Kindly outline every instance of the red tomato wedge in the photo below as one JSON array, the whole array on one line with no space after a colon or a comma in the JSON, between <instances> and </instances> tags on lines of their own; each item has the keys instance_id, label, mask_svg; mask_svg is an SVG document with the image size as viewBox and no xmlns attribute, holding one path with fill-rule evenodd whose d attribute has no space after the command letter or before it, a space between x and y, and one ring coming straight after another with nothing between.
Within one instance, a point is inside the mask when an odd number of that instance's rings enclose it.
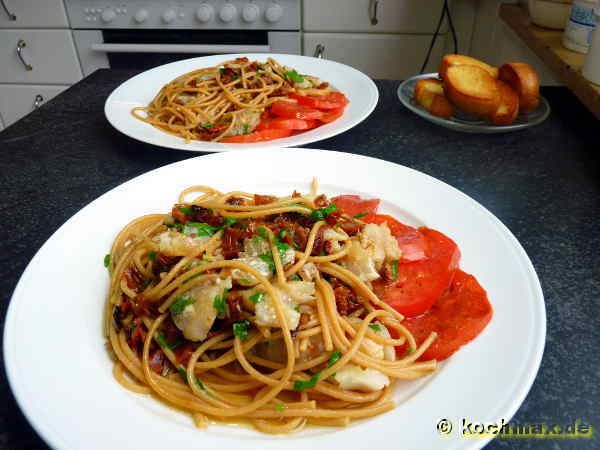
<instances>
[{"instance_id":1,"label":"red tomato wedge","mask_svg":"<svg viewBox=\"0 0 600 450\"><path fill-rule=\"evenodd\" d=\"M311 120L320 119L323 115L322 111L303 105L296 103L298 102L278 101L272 104L270 111L273 114L280 117L292 119L298 119Z\"/></svg>"},{"instance_id":2,"label":"red tomato wedge","mask_svg":"<svg viewBox=\"0 0 600 450\"><path fill-rule=\"evenodd\" d=\"M412 317L422 314L434 304L450 286L457 268L460 257L460 252L456 244L449 238L437 231L421 227L418 231L423 234L426 242L426 259L398 264L398 274L397 279L391 282L376 280L373 284L374 291L379 297L405 316Z\"/></svg>"},{"instance_id":3,"label":"red tomato wedge","mask_svg":"<svg viewBox=\"0 0 600 450\"><path fill-rule=\"evenodd\" d=\"M220 140L220 142L229 143L251 143L267 141L275 139L287 137L291 135L293 130L287 129L266 129L268 130L257 131L247 134L235 136L228 137Z\"/></svg>"},{"instance_id":4,"label":"red tomato wedge","mask_svg":"<svg viewBox=\"0 0 600 450\"><path fill-rule=\"evenodd\" d=\"M457 270L450 288L442 298L429 310L419 317L409 318L402 322L411 332L415 337L417 344L421 344L433 330L438 334L437 338L418 360L425 360L435 359L440 360L448 358L461 347L475 338L486 326L492 318L493 310L485 291L478 282L475 277L460 270ZM397 349L404 354L406 346Z\"/></svg>"},{"instance_id":5,"label":"red tomato wedge","mask_svg":"<svg viewBox=\"0 0 600 450\"><path fill-rule=\"evenodd\" d=\"M317 121L311 120L294 119L274 118L262 120L257 127L256 130L277 129L300 130L306 130L314 128L318 125Z\"/></svg>"},{"instance_id":6,"label":"red tomato wedge","mask_svg":"<svg viewBox=\"0 0 600 450\"><path fill-rule=\"evenodd\" d=\"M376 213L380 200L378 199L369 199L367 200L363 199L358 195L341 195L331 199L332 202L335 202L338 209L347 214L352 216L361 215L367 213Z\"/></svg>"},{"instance_id":7,"label":"red tomato wedge","mask_svg":"<svg viewBox=\"0 0 600 450\"><path fill-rule=\"evenodd\" d=\"M337 109L345 107L349 102L345 95L340 92L333 92L322 96L307 96L294 93L289 94L288 96L297 100L299 104L308 106L315 109L324 110Z\"/></svg>"},{"instance_id":8,"label":"red tomato wedge","mask_svg":"<svg viewBox=\"0 0 600 450\"><path fill-rule=\"evenodd\" d=\"M336 120L343 115L344 109L344 107L341 107L341 108L329 110L324 112L322 117L319 119L321 122L328 123L332 122Z\"/></svg>"},{"instance_id":9,"label":"red tomato wedge","mask_svg":"<svg viewBox=\"0 0 600 450\"><path fill-rule=\"evenodd\" d=\"M406 262L417 261L425 258L426 254L426 240L424 235L416 229L400 222L388 215L378 214L374 215L372 214L362 218L363 221L376 224L387 223L392 235L395 237L402 252L401 263Z\"/></svg>"}]
</instances>

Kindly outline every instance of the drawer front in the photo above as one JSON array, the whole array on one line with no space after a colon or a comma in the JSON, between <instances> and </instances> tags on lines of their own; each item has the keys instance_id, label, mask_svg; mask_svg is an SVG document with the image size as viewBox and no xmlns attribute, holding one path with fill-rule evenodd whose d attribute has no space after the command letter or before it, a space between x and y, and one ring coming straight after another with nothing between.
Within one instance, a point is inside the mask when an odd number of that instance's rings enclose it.
<instances>
[{"instance_id":1,"label":"drawer front","mask_svg":"<svg viewBox=\"0 0 600 450\"><path fill-rule=\"evenodd\" d=\"M4 9L0 4L0 28L68 28L68 22L64 6L62 0L2 0L7 9Z\"/></svg>"},{"instance_id":2,"label":"drawer front","mask_svg":"<svg viewBox=\"0 0 600 450\"><path fill-rule=\"evenodd\" d=\"M6 127L33 111L38 107L69 87L69 86L24 85L23 85L0 85L0 113Z\"/></svg>"},{"instance_id":3,"label":"drawer front","mask_svg":"<svg viewBox=\"0 0 600 450\"><path fill-rule=\"evenodd\" d=\"M387 79L405 79L417 74L425 58L427 50L430 44L431 35L352 34L348 33L304 33L304 54L310 56L314 54L315 49L319 44L324 46L324 58L340 62L356 68L372 78ZM444 50L445 36L440 35L432 52L429 66L425 69L429 71L436 71Z\"/></svg>"},{"instance_id":4,"label":"drawer front","mask_svg":"<svg viewBox=\"0 0 600 450\"><path fill-rule=\"evenodd\" d=\"M0 83L63 84L71 84L81 79L82 75L70 30L0 30ZM21 47L21 60L18 53L18 47Z\"/></svg>"},{"instance_id":5,"label":"drawer front","mask_svg":"<svg viewBox=\"0 0 600 450\"><path fill-rule=\"evenodd\" d=\"M304 0L303 13L303 22L304 30L318 32L341 31L351 32L404 33L434 33L444 0L423 0L417 1L381 0ZM375 5L377 10L375 15Z\"/></svg>"}]
</instances>

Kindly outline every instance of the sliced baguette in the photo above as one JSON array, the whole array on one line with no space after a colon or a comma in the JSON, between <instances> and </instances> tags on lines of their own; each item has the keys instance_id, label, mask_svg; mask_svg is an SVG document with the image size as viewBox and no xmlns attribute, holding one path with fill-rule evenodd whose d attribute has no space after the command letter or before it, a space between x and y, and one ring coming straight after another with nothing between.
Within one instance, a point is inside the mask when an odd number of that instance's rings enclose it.
<instances>
[{"instance_id":1,"label":"sliced baguette","mask_svg":"<svg viewBox=\"0 0 600 450\"><path fill-rule=\"evenodd\" d=\"M500 80L496 80L496 81L500 96L500 102L498 107L495 112L494 111L490 117L490 121L496 125L509 125L515 121L519 111L519 98L516 92L506 83Z\"/></svg>"},{"instance_id":2,"label":"sliced baguette","mask_svg":"<svg viewBox=\"0 0 600 450\"><path fill-rule=\"evenodd\" d=\"M511 62L501 66L499 70L499 78L510 86L517 94L519 98L519 113L527 113L532 111L538 107L539 103L539 79L537 74L531 66L525 63L515 62Z\"/></svg>"},{"instance_id":3,"label":"sliced baguette","mask_svg":"<svg viewBox=\"0 0 600 450\"><path fill-rule=\"evenodd\" d=\"M434 78L420 79L415 86L414 97L415 101L430 113L437 116L447 118L452 116L454 112L454 108L453 106L444 95L442 83L440 80Z\"/></svg>"},{"instance_id":4,"label":"sliced baguette","mask_svg":"<svg viewBox=\"0 0 600 450\"><path fill-rule=\"evenodd\" d=\"M468 113L484 118L489 119L497 110L500 104L500 94L495 78L485 70L477 66L467 65L456 65L448 67L443 84L444 92L446 96L454 106Z\"/></svg>"},{"instance_id":5,"label":"sliced baguette","mask_svg":"<svg viewBox=\"0 0 600 450\"><path fill-rule=\"evenodd\" d=\"M461 65L467 65L476 66L481 68L488 72L493 78L498 78L498 68L490 65L486 63L475 58L470 57L465 55L449 54L443 57L442 61L440 66L439 73L440 78L445 79L446 77L446 73L449 67Z\"/></svg>"}]
</instances>

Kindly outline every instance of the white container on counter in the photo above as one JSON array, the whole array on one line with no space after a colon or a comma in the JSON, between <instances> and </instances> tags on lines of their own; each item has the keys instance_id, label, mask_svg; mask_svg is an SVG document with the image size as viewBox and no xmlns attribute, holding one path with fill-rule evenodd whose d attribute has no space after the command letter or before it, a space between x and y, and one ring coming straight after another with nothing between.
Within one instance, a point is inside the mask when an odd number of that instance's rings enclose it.
<instances>
[{"instance_id":1,"label":"white container on counter","mask_svg":"<svg viewBox=\"0 0 600 450\"><path fill-rule=\"evenodd\" d=\"M591 44L582 69L582 75L587 79L593 83L600 85L600 26L597 26L593 34ZM596 8L596 15L597 23L600 23L600 8Z\"/></svg>"},{"instance_id":2,"label":"white container on counter","mask_svg":"<svg viewBox=\"0 0 600 450\"><path fill-rule=\"evenodd\" d=\"M592 34L596 26L596 17L594 9L598 7L598 2L594 0L574 0L571 9L570 15L563 34L562 42L565 47L571 50L581 53L587 53L589 47L591 43Z\"/></svg>"},{"instance_id":3,"label":"white container on counter","mask_svg":"<svg viewBox=\"0 0 600 450\"><path fill-rule=\"evenodd\" d=\"M564 29L570 14L571 4L571 0L528 0L528 7L531 20L536 25L547 28L560 30Z\"/></svg>"}]
</instances>

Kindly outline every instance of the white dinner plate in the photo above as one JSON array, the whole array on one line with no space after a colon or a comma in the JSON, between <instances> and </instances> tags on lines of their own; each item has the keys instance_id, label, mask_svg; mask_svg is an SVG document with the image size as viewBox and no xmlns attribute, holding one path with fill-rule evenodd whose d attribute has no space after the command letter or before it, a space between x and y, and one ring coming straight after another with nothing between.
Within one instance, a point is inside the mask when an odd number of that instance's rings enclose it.
<instances>
[{"instance_id":1,"label":"white dinner plate","mask_svg":"<svg viewBox=\"0 0 600 450\"><path fill-rule=\"evenodd\" d=\"M200 152L216 152L254 148L292 147L319 141L339 134L355 126L368 117L378 102L378 91L373 81L363 73L349 66L329 60L304 56L280 54L229 54L194 58L171 63L148 70L129 79L116 88L107 99L105 105L105 114L109 122L119 131L137 140L163 147L181 150ZM265 61L270 56L283 65L294 68L300 73L316 76L345 94L350 101L339 119L314 129L285 138L260 143L246 144L221 143L194 141L187 142L183 139L160 130L132 116L131 109L137 106L146 106L164 85L181 75L201 68L215 66L225 61L245 56L252 60Z\"/></svg>"},{"instance_id":2,"label":"white dinner plate","mask_svg":"<svg viewBox=\"0 0 600 450\"><path fill-rule=\"evenodd\" d=\"M9 382L19 404L29 421L51 447L63 450L99 450L127 448L154 450L193 448L228 450L252 449L275 450L313 450L389 448L408 450L473 449L482 447L489 438L459 438L461 418L479 422L509 420L524 399L534 379L542 357L546 327L543 295L535 270L519 242L495 216L465 194L428 175L386 161L344 153L299 148L258 150L217 154L181 161L144 174L106 193L73 216L43 245L25 270L11 298L4 333L4 356ZM290 436L268 436L248 428L213 424L206 430L196 429L188 415L172 410L156 400L127 391L115 381L102 332L102 314L109 278L102 261L118 231L133 218L144 214L169 211L184 187L198 184L211 185L222 191L238 190L289 195L294 189L308 191L311 177L316 176L324 193L355 193L382 198L381 210L413 225L427 225L445 233L457 242L462 253L461 268L475 275L487 291L495 313L485 331L445 362L435 374L414 382L399 382L394 394L398 404L394 410L372 419L355 422L345 429L311 428ZM435 425L442 417L454 422L454 432L449 436L440 436Z\"/></svg>"}]
</instances>

